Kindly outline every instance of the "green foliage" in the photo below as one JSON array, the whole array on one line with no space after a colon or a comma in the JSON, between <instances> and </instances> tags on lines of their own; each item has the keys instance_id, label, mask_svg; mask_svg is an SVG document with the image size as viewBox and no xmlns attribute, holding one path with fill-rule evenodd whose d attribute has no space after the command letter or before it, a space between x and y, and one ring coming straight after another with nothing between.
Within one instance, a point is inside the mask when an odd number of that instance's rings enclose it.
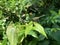
<instances>
[{"instance_id":1,"label":"green foliage","mask_svg":"<svg viewBox=\"0 0 60 45\"><path fill-rule=\"evenodd\" d=\"M8 39L10 43L10 45L17 45L17 37L18 39L17 31L13 25L14 24L10 24L7 28L6 33Z\"/></svg>"},{"instance_id":2,"label":"green foliage","mask_svg":"<svg viewBox=\"0 0 60 45\"><path fill-rule=\"evenodd\" d=\"M60 45L60 42L59 44L60 40L60 0L0 0L0 45Z\"/></svg>"}]
</instances>

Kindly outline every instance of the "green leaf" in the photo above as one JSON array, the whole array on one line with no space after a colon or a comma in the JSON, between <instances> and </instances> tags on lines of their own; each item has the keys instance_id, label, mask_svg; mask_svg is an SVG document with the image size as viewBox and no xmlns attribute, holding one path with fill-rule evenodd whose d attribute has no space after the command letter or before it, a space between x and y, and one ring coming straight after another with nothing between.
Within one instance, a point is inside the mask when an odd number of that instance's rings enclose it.
<instances>
[{"instance_id":1,"label":"green leaf","mask_svg":"<svg viewBox=\"0 0 60 45\"><path fill-rule=\"evenodd\" d=\"M18 37L17 32L15 28L14 24L10 24L7 28L6 34L9 42L10 42L10 45L17 45L17 39Z\"/></svg>"},{"instance_id":2,"label":"green leaf","mask_svg":"<svg viewBox=\"0 0 60 45\"><path fill-rule=\"evenodd\" d=\"M0 9L0 19L2 16L2 11Z\"/></svg>"},{"instance_id":3,"label":"green leaf","mask_svg":"<svg viewBox=\"0 0 60 45\"><path fill-rule=\"evenodd\" d=\"M47 40L45 40L39 43L37 44L40 45L49 45L49 41Z\"/></svg>"},{"instance_id":4,"label":"green leaf","mask_svg":"<svg viewBox=\"0 0 60 45\"><path fill-rule=\"evenodd\" d=\"M0 44L1 45L2 45L1 41Z\"/></svg>"},{"instance_id":5,"label":"green leaf","mask_svg":"<svg viewBox=\"0 0 60 45\"><path fill-rule=\"evenodd\" d=\"M32 30L33 26L32 22L28 23L30 24L26 24L25 36L27 36L30 31Z\"/></svg>"},{"instance_id":6,"label":"green leaf","mask_svg":"<svg viewBox=\"0 0 60 45\"><path fill-rule=\"evenodd\" d=\"M25 30L20 30L20 32L18 34L18 41L20 42L17 42L21 44L23 41L23 40L25 37L24 32L25 34Z\"/></svg>"},{"instance_id":7,"label":"green leaf","mask_svg":"<svg viewBox=\"0 0 60 45\"><path fill-rule=\"evenodd\" d=\"M7 39L5 39L2 41L2 45L6 45L7 43Z\"/></svg>"},{"instance_id":8,"label":"green leaf","mask_svg":"<svg viewBox=\"0 0 60 45\"><path fill-rule=\"evenodd\" d=\"M37 41L38 43L37 39L32 39L34 40L30 41L28 45L37 45Z\"/></svg>"},{"instance_id":9,"label":"green leaf","mask_svg":"<svg viewBox=\"0 0 60 45\"><path fill-rule=\"evenodd\" d=\"M27 34L32 36L34 36L32 37L38 38L38 36L36 32L32 31L31 31Z\"/></svg>"},{"instance_id":10,"label":"green leaf","mask_svg":"<svg viewBox=\"0 0 60 45\"><path fill-rule=\"evenodd\" d=\"M60 42L60 31L55 31L57 32L52 32L50 36L55 40L59 42Z\"/></svg>"},{"instance_id":11,"label":"green leaf","mask_svg":"<svg viewBox=\"0 0 60 45\"><path fill-rule=\"evenodd\" d=\"M45 39L45 36L41 35L39 35L39 39L38 37L39 41L41 41Z\"/></svg>"},{"instance_id":12,"label":"green leaf","mask_svg":"<svg viewBox=\"0 0 60 45\"><path fill-rule=\"evenodd\" d=\"M39 24L35 22L34 23L34 30L38 31L40 33L46 37L48 36L46 34L43 27Z\"/></svg>"}]
</instances>

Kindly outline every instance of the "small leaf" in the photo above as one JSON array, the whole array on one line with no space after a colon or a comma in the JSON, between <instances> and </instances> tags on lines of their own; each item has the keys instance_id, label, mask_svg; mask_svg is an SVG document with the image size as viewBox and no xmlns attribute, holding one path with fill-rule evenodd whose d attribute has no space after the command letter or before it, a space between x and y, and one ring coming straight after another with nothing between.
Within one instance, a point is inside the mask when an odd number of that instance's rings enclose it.
<instances>
[{"instance_id":1,"label":"small leaf","mask_svg":"<svg viewBox=\"0 0 60 45\"><path fill-rule=\"evenodd\" d=\"M33 26L32 22L28 23L30 24L26 24L25 36L27 36L27 34L31 31Z\"/></svg>"},{"instance_id":2,"label":"small leaf","mask_svg":"<svg viewBox=\"0 0 60 45\"><path fill-rule=\"evenodd\" d=\"M27 34L32 36L34 36L32 37L38 38L38 36L36 32L32 31L31 31Z\"/></svg>"}]
</instances>

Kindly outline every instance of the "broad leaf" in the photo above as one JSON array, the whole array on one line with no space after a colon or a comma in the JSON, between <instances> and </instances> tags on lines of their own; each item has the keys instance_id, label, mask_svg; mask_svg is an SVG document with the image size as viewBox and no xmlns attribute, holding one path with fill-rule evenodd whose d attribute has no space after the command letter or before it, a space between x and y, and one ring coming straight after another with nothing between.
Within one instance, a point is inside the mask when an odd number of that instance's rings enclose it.
<instances>
[{"instance_id":1,"label":"broad leaf","mask_svg":"<svg viewBox=\"0 0 60 45\"><path fill-rule=\"evenodd\" d=\"M18 38L17 32L13 24L10 24L7 28L6 34L9 42L10 42L10 45L17 45L17 36Z\"/></svg>"},{"instance_id":2,"label":"broad leaf","mask_svg":"<svg viewBox=\"0 0 60 45\"><path fill-rule=\"evenodd\" d=\"M38 31L40 33L46 37L48 36L46 34L43 27L39 24L35 22L34 23L34 30Z\"/></svg>"}]
</instances>

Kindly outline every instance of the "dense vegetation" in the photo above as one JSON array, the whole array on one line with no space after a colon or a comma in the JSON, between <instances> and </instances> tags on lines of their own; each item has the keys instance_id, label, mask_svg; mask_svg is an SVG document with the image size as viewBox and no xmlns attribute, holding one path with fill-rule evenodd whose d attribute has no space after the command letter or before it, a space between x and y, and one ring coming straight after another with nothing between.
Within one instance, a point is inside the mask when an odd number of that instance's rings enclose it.
<instances>
[{"instance_id":1,"label":"dense vegetation","mask_svg":"<svg viewBox=\"0 0 60 45\"><path fill-rule=\"evenodd\" d=\"M0 0L0 45L60 45L60 0Z\"/></svg>"}]
</instances>

